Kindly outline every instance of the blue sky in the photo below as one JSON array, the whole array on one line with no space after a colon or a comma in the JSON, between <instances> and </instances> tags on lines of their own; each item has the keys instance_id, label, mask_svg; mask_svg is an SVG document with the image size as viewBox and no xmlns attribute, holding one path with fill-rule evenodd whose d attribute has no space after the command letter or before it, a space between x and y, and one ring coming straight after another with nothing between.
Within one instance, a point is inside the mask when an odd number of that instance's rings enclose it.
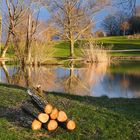
<instances>
[{"instance_id":1,"label":"blue sky","mask_svg":"<svg viewBox=\"0 0 140 140\"><path fill-rule=\"evenodd\" d=\"M94 31L95 31L100 28L101 28L101 24L103 19L109 14L111 13L112 14L117 10L119 10L117 8L113 7L114 8L108 7L104 9L103 9L99 12L95 15L97 16L94 16L94 19L96 23L95 25L96 25L94 29ZM46 7L42 7L40 10L39 19L43 21L47 21L49 19L50 15ZM3 6L1 7L5 7L4 4L5 6L4 2L5 4L5 0L2 0L2 2ZM140 0L137 0L137 5L140 5ZM120 9L121 11L121 8Z\"/></svg>"},{"instance_id":2,"label":"blue sky","mask_svg":"<svg viewBox=\"0 0 140 140\"><path fill-rule=\"evenodd\" d=\"M103 19L108 15L111 13L111 14L116 13L114 12L118 10L118 8L112 7L108 7L104 9L103 9L99 12L95 15L97 16L94 16L95 24L96 22L94 29L94 31L99 30L97 29L101 28L101 24ZM42 7L40 10L40 12L39 19L45 21L48 19L49 19L50 15L46 8L47 7ZM140 5L140 0L137 0L137 5ZM121 8L120 9L121 11Z\"/></svg>"}]
</instances>

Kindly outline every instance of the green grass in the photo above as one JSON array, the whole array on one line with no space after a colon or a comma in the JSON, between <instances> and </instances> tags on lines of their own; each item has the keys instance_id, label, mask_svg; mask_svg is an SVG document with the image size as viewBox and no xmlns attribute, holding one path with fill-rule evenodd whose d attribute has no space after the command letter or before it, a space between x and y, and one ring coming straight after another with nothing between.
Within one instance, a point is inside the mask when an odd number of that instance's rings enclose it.
<instances>
[{"instance_id":1,"label":"green grass","mask_svg":"<svg viewBox=\"0 0 140 140\"><path fill-rule=\"evenodd\" d=\"M56 51L55 52L54 56L58 57L62 57L62 53L63 55L63 57L68 57L70 53L69 44L70 43L64 42L60 42L58 43L54 46Z\"/></svg>"},{"instance_id":2,"label":"green grass","mask_svg":"<svg viewBox=\"0 0 140 140\"><path fill-rule=\"evenodd\" d=\"M6 54L6 57L13 58L14 54L14 50L12 45L10 45L8 50ZM4 44L1 44L0 49L0 55L4 46Z\"/></svg>"},{"instance_id":3,"label":"green grass","mask_svg":"<svg viewBox=\"0 0 140 140\"><path fill-rule=\"evenodd\" d=\"M113 37L106 37L96 39L100 42L102 42L105 47L109 49L111 45L111 49L114 50L129 50L136 49L140 49L140 39L128 39L127 37L121 36L115 36ZM115 57L122 56L131 57L140 56L140 51L134 51L132 52L113 52L112 51L111 56Z\"/></svg>"},{"instance_id":4,"label":"green grass","mask_svg":"<svg viewBox=\"0 0 140 140\"><path fill-rule=\"evenodd\" d=\"M140 51L134 51L132 52L111 52L111 56L116 57L123 57L121 56L126 57L133 57L137 56L135 57L140 56Z\"/></svg>"},{"instance_id":5,"label":"green grass","mask_svg":"<svg viewBox=\"0 0 140 140\"><path fill-rule=\"evenodd\" d=\"M109 45L113 45L112 49L115 50L120 50L135 49L140 49L140 39L128 39L127 37L119 36L120 37L114 36L116 37L108 37L98 38L97 40L100 42L104 43L104 45L108 46Z\"/></svg>"},{"instance_id":6,"label":"green grass","mask_svg":"<svg viewBox=\"0 0 140 140\"><path fill-rule=\"evenodd\" d=\"M128 50L133 49L140 49L140 39L127 39L127 37L119 36L120 37L114 36L116 37L107 37L99 38L95 39L99 42L102 42L105 47L105 48L110 49L110 46L112 50L125 50L130 49ZM70 50L69 46L70 44L68 42L64 41L54 41L51 46L54 46L55 50L55 52L53 56L53 57L57 57L66 58L70 56ZM130 57L140 56L140 51L135 51L131 52L112 52L111 55L112 56L116 57L121 56L132 56ZM80 46L79 48L78 43L75 43L75 47L74 52L75 50L75 56L80 56L80 51L81 53ZM9 50L8 49L7 57L13 57L14 51L13 52L13 47L11 46Z\"/></svg>"},{"instance_id":7,"label":"green grass","mask_svg":"<svg viewBox=\"0 0 140 140\"><path fill-rule=\"evenodd\" d=\"M25 128L18 122L18 118L20 113L20 107L22 103L29 98L26 93L25 89L20 88L15 86L0 84L0 140L20 140L24 139L24 140L28 139L32 140L33 139L41 140L45 139L50 140L92 140L96 139L101 140L124 140L122 139L133 140L140 139L140 99L110 99L106 97L97 98L76 96L68 94L56 93L46 93L46 97L49 102L61 109L65 110L70 118L74 119L76 121L77 127L75 131L69 132L59 127L55 132L49 132L45 130L37 131L33 132L30 128Z\"/></svg>"},{"instance_id":8,"label":"green grass","mask_svg":"<svg viewBox=\"0 0 140 140\"><path fill-rule=\"evenodd\" d=\"M113 50L125 50L129 49L127 50L134 49L140 49L140 39L127 39L127 37L120 36L118 37L108 37L98 38L97 40L98 42L102 42L105 47L105 48L109 49L111 48ZM63 42L65 41L61 42L61 41L56 45L54 46L56 50L55 55L53 56L60 57L68 57L70 53L69 44L68 42ZM126 57L132 56L130 57L140 56L140 51L135 51L131 52L113 52L112 51L111 56L119 57L117 56L128 56ZM77 44L76 42L75 49L75 55L78 56L80 55L80 49Z\"/></svg>"},{"instance_id":9,"label":"green grass","mask_svg":"<svg viewBox=\"0 0 140 140\"><path fill-rule=\"evenodd\" d=\"M69 42L64 41L60 41L54 45L55 50L54 57L69 57L70 55L70 47L68 46L70 46ZM75 54L75 56L79 56L80 54L80 50L76 42L74 50Z\"/></svg>"}]
</instances>

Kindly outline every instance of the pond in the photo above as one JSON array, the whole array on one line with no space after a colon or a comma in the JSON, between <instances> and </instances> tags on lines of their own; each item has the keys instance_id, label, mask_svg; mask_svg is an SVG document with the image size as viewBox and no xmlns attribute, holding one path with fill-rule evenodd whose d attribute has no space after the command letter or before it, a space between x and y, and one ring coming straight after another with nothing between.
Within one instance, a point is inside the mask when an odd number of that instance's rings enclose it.
<instances>
[{"instance_id":1,"label":"pond","mask_svg":"<svg viewBox=\"0 0 140 140\"><path fill-rule=\"evenodd\" d=\"M78 67L70 66L72 67L56 66L52 66L30 67L22 68L16 65L1 65L0 68L0 82L3 83L15 84L21 86L28 87L30 84L34 86L40 84L44 90L52 92L57 92L58 94L65 93L78 95L85 96L95 96L93 97L107 96L110 98L120 98L118 97L127 98L139 98L140 96L140 61L121 61L114 63L110 64L106 63L90 64L83 65L82 67Z\"/></svg>"}]
</instances>

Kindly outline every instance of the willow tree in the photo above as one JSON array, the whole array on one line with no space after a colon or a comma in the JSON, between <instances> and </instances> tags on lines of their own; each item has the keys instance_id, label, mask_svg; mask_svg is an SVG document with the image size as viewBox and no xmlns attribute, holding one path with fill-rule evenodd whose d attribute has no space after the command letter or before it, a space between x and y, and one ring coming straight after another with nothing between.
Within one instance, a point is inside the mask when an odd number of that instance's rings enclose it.
<instances>
[{"instance_id":1,"label":"willow tree","mask_svg":"<svg viewBox=\"0 0 140 140\"><path fill-rule=\"evenodd\" d=\"M77 40L81 38L84 33L90 29L92 30L93 22L93 18L94 14L100 10L105 6L109 4L107 0L86 0L48 0L48 8L50 11L55 23L55 26L58 27L60 36L64 36L62 37L65 38L70 42L70 55L72 59L74 56L74 45Z\"/></svg>"}]
</instances>

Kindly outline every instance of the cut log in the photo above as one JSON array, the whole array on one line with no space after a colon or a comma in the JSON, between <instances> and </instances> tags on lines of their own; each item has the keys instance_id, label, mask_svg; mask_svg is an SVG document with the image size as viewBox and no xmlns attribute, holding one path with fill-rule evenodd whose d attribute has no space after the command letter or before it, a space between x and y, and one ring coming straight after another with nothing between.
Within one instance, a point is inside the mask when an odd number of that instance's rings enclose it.
<instances>
[{"instance_id":1,"label":"cut log","mask_svg":"<svg viewBox=\"0 0 140 140\"><path fill-rule=\"evenodd\" d=\"M32 130L40 130L42 126L42 123L39 121L35 119L32 123L32 124L31 128L32 126Z\"/></svg>"},{"instance_id":2,"label":"cut log","mask_svg":"<svg viewBox=\"0 0 140 140\"><path fill-rule=\"evenodd\" d=\"M29 115L33 118L38 118L38 115L39 111L37 110L34 109L36 108L33 108L32 104L28 103L24 103L21 107L24 112Z\"/></svg>"},{"instance_id":3,"label":"cut log","mask_svg":"<svg viewBox=\"0 0 140 140\"><path fill-rule=\"evenodd\" d=\"M35 110L34 106L33 108L31 104L27 103L25 104L23 104L22 109L22 110L28 114L32 117L37 119L38 120L43 123L45 123L49 120L49 116L47 114L43 113L41 113L37 110Z\"/></svg>"},{"instance_id":4,"label":"cut log","mask_svg":"<svg viewBox=\"0 0 140 140\"><path fill-rule=\"evenodd\" d=\"M25 128L31 128L31 125L34 119L33 117L26 113L22 111L20 113L20 117L19 115L18 120L21 126L23 126Z\"/></svg>"},{"instance_id":5,"label":"cut log","mask_svg":"<svg viewBox=\"0 0 140 140\"><path fill-rule=\"evenodd\" d=\"M63 122L58 122L58 125L64 129L67 130L65 129L70 130L71 130L71 131L75 129L76 128L76 124L75 121L67 119L67 121Z\"/></svg>"},{"instance_id":6,"label":"cut log","mask_svg":"<svg viewBox=\"0 0 140 140\"><path fill-rule=\"evenodd\" d=\"M31 87L32 92L37 96L41 97L39 98L42 99L45 103L45 101L48 102L44 99L46 99L46 95L43 91L41 87L41 85L37 85L37 87Z\"/></svg>"},{"instance_id":7,"label":"cut log","mask_svg":"<svg viewBox=\"0 0 140 140\"><path fill-rule=\"evenodd\" d=\"M52 111L51 115L50 113L50 118L53 120L57 119L58 115L59 112L57 108L54 108Z\"/></svg>"},{"instance_id":8,"label":"cut log","mask_svg":"<svg viewBox=\"0 0 140 140\"><path fill-rule=\"evenodd\" d=\"M41 110L42 111L44 111L44 108L46 104L47 103L42 100L41 99L41 98L34 93L31 89L27 89L29 90L27 91L30 96L32 100Z\"/></svg>"},{"instance_id":9,"label":"cut log","mask_svg":"<svg viewBox=\"0 0 140 140\"><path fill-rule=\"evenodd\" d=\"M59 122L63 122L67 121L68 118L65 112L63 111L59 111L57 119Z\"/></svg>"},{"instance_id":10,"label":"cut log","mask_svg":"<svg viewBox=\"0 0 140 140\"><path fill-rule=\"evenodd\" d=\"M67 125L66 126L68 130L74 130L76 128L76 124L73 120L69 120L68 122L67 120Z\"/></svg>"},{"instance_id":11,"label":"cut log","mask_svg":"<svg viewBox=\"0 0 140 140\"><path fill-rule=\"evenodd\" d=\"M44 111L46 114L50 114L52 112L53 108L54 107L50 104L47 104L45 107Z\"/></svg>"},{"instance_id":12,"label":"cut log","mask_svg":"<svg viewBox=\"0 0 140 140\"><path fill-rule=\"evenodd\" d=\"M49 131L53 131L57 129L58 125L58 124L56 120L50 120L48 124L47 123L47 128Z\"/></svg>"},{"instance_id":13,"label":"cut log","mask_svg":"<svg viewBox=\"0 0 140 140\"><path fill-rule=\"evenodd\" d=\"M48 122L49 118L49 115L45 113L40 113L38 116L38 120L43 123L44 123Z\"/></svg>"},{"instance_id":14,"label":"cut log","mask_svg":"<svg viewBox=\"0 0 140 140\"><path fill-rule=\"evenodd\" d=\"M41 88L41 85L37 85L37 86L36 90L40 93L44 93L43 92Z\"/></svg>"}]
</instances>

